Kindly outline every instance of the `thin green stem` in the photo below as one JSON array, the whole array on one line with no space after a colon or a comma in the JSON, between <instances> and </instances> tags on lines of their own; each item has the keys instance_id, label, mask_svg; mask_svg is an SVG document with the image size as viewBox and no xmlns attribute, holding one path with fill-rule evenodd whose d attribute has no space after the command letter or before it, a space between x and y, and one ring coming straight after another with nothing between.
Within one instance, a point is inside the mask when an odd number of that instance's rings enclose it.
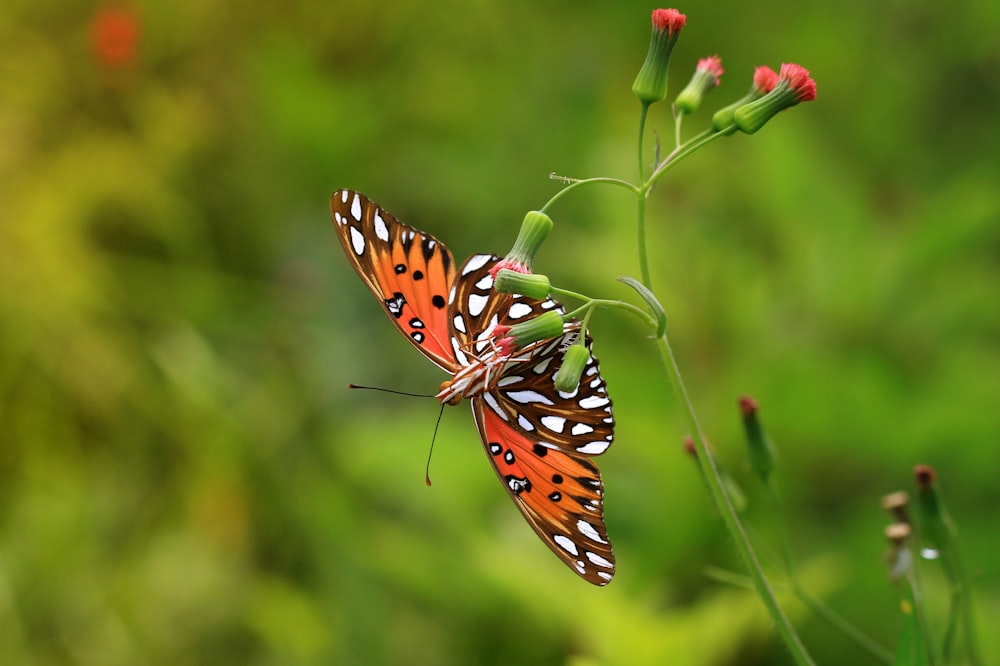
<instances>
[{"instance_id":1,"label":"thin green stem","mask_svg":"<svg viewBox=\"0 0 1000 666\"><path fill-rule=\"evenodd\" d=\"M718 468L709 450L682 378L666 334L657 339L658 349L675 393L682 403L682 411L687 421L697 450L698 460L715 502L757 591L792 657L799 666L810 666L814 663L778 602L772 589L764 574L746 531L726 490Z\"/></svg>"},{"instance_id":2,"label":"thin green stem","mask_svg":"<svg viewBox=\"0 0 1000 666\"><path fill-rule=\"evenodd\" d=\"M627 302L610 299L592 299L577 293L568 290L551 287L552 293L562 296L569 296L586 301L583 305L569 312L564 316L580 318L581 314L588 320L592 311L599 307L618 308L634 314L651 327L655 327L657 323L655 318L651 317L649 313L639 307Z\"/></svg>"},{"instance_id":3,"label":"thin green stem","mask_svg":"<svg viewBox=\"0 0 1000 666\"><path fill-rule=\"evenodd\" d=\"M798 575L782 503L770 478L765 485L771 500L781 538L785 571L789 582L795 595L816 614L820 616L849 639L866 651L873 657L886 664L892 664L893 653L873 640L808 592L801 583Z\"/></svg>"},{"instance_id":4,"label":"thin green stem","mask_svg":"<svg viewBox=\"0 0 1000 666\"><path fill-rule=\"evenodd\" d=\"M676 148L660 163L656 167L648 180L644 181L641 191L643 195L647 194L654 184L665 172L697 150L711 142L724 136L723 134L707 130L694 137L685 144Z\"/></svg>"},{"instance_id":5,"label":"thin green stem","mask_svg":"<svg viewBox=\"0 0 1000 666\"><path fill-rule=\"evenodd\" d=\"M652 289L648 262L646 236L645 213L646 198L649 188L645 183L645 169L643 147L645 126L649 105L643 102L640 116L637 145L639 182L644 183L637 197L637 237L640 277L643 284L648 288Z\"/></svg>"},{"instance_id":6,"label":"thin green stem","mask_svg":"<svg viewBox=\"0 0 1000 666\"><path fill-rule=\"evenodd\" d=\"M637 195L640 190L637 186L624 180L606 177L599 177L584 179L573 179L561 177L555 177L569 184L559 191L543 206L538 211L545 212L555 204L561 198L573 190L586 185L602 183L614 185L625 188Z\"/></svg>"}]
</instances>

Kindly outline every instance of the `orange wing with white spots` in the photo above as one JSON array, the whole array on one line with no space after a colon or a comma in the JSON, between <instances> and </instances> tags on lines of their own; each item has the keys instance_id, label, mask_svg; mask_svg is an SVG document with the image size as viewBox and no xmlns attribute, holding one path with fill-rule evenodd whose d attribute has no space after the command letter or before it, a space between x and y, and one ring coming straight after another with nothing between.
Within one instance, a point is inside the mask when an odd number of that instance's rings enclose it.
<instances>
[{"instance_id":1,"label":"orange wing with white spots","mask_svg":"<svg viewBox=\"0 0 1000 666\"><path fill-rule=\"evenodd\" d=\"M452 373L459 367L452 346L447 304L454 279L454 259L448 248L432 236L401 223L362 194L348 190L338 190L331 198L331 212L340 242L357 273L379 300L393 324L428 358L443 369Z\"/></svg>"}]
</instances>

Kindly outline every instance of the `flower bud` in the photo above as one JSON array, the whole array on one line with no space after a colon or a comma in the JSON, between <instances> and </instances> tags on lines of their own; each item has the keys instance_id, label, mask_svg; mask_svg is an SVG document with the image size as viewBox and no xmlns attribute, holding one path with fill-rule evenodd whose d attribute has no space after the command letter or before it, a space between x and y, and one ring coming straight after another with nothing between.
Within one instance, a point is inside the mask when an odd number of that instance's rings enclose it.
<instances>
[{"instance_id":1,"label":"flower bud","mask_svg":"<svg viewBox=\"0 0 1000 666\"><path fill-rule=\"evenodd\" d=\"M489 272L495 278L500 270L505 269L524 274L531 273L534 257L538 250L553 228L553 222L549 216L539 211L529 211L523 221L517 238L512 248L506 257L492 267Z\"/></svg>"},{"instance_id":2,"label":"flower bud","mask_svg":"<svg viewBox=\"0 0 1000 666\"><path fill-rule=\"evenodd\" d=\"M885 528L884 533L890 544L890 550L887 556L888 573L890 580L896 581L907 575L913 569L913 555L908 543L911 535L911 526L906 523L892 523Z\"/></svg>"},{"instance_id":3,"label":"flower bud","mask_svg":"<svg viewBox=\"0 0 1000 666\"><path fill-rule=\"evenodd\" d=\"M494 283L494 289L501 293L518 294L541 301L549 295L551 288L549 280L546 275L536 274L524 274L504 268L498 271Z\"/></svg>"},{"instance_id":4,"label":"flower bud","mask_svg":"<svg viewBox=\"0 0 1000 666\"><path fill-rule=\"evenodd\" d=\"M734 112L734 120L736 128L748 134L755 133L776 114L801 102L810 101L816 98L816 85L806 69L796 64L783 64L780 70L778 83L773 90L759 99L744 105Z\"/></svg>"},{"instance_id":5,"label":"flower bud","mask_svg":"<svg viewBox=\"0 0 1000 666\"><path fill-rule=\"evenodd\" d=\"M650 46L645 60L632 86L633 92L645 106L664 99L667 93L667 70L672 50L686 21L686 16L675 9L657 9L652 12L652 32Z\"/></svg>"},{"instance_id":6,"label":"flower bud","mask_svg":"<svg viewBox=\"0 0 1000 666\"><path fill-rule=\"evenodd\" d=\"M735 111L746 104L762 97L776 86L779 78L778 74L772 69L766 66L760 66L755 69L752 85L748 93L741 99L715 112L712 119L712 127L714 131L730 134L736 131L734 120Z\"/></svg>"},{"instance_id":7,"label":"flower bud","mask_svg":"<svg viewBox=\"0 0 1000 666\"><path fill-rule=\"evenodd\" d=\"M557 337L563 334L564 323L561 315L553 311L549 311L513 326L499 325L495 326L491 336L502 355L508 356L532 343Z\"/></svg>"},{"instance_id":8,"label":"flower bud","mask_svg":"<svg viewBox=\"0 0 1000 666\"><path fill-rule=\"evenodd\" d=\"M751 466L764 483L768 482L769 476L775 465L775 456L770 441L766 436L761 425L758 414L758 403L752 398L744 396L739 401L743 417L743 421L748 447L748 456Z\"/></svg>"},{"instance_id":9,"label":"flower bud","mask_svg":"<svg viewBox=\"0 0 1000 666\"><path fill-rule=\"evenodd\" d=\"M905 491L899 491L888 494L882 497L880 501L881 506L893 516L897 523L903 523L909 525L911 522L908 512L909 496Z\"/></svg>"},{"instance_id":10,"label":"flower bud","mask_svg":"<svg viewBox=\"0 0 1000 666\"><path fill-rule=\"evenodd\" d=\"M705 94L720 85L721 76L724 72L721 59L717 54L698 61L695 72L687 85L676 98L675 107L682 113L690 114L697 110Z\"/></svg>"},{"instance_id":11,"label":"flower bud","mask_svg":"<svg viewBox=\"0 0 1000 666\"><path fill-rule=\"evenodd\" d=\"M920 522L925 538L937 549L946 549L952 546L958 532L950 516L941 503L936 486L937 475L933 467L926 465L917 465L914 471L917 484L917 503L921 518Z\"/></svg>"},{"instance_id":12,"label":"flower bud","mask_svg":"<svg viewBox=\"0 0 1000 666\"><path fill-rule=\"evenodd\" d=\"M554 377L554 385L557 390L566 393L570 393L578 387L583 372L590 359L589 351L584 344L574 344L567 349L564 355L563 362Z\"/></svg>"}]
</instances>

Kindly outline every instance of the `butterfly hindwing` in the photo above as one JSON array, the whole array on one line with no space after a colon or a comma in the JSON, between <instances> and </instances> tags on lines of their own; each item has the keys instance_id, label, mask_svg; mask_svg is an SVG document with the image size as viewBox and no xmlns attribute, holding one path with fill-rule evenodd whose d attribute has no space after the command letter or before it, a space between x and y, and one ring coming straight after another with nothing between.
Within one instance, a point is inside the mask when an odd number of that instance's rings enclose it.
<instances>
[{"instance_id":1,"label":"butterfly hindwing","mask_svg":"<svg viewBox=\"0 0 1000 666\"><path fill-rule=\"evenodd\" d=\"M535 532L569 567L591 583L604 586L614 575L614 557L603 521L603 486L599 471L588 458L604 452L613 440L614 422L611 403L596 359L591 355L577 389L566 394L555 390L553 377L561 364L566 347L579 341L580 322L566 323L562 337L530 345L496 367L497 378L493 387L472 399L474 416L487 454L502 484ZM536 300L519 295L499 294L492 290L493 280L488 271L499 258L489 255L474 255L461 267L449 308L457 326L462 328L464 344L475 354L489 354L489 337L496 325L512 326L548 311L564 312L561 304L551 299ZM589 350L592 343L588 335L584 342Z\"/></svg>"},{"instance_id":2,"label":"butterfly hindwing","mask_svg":"<svg viewBox=\"0 0 1000 666\"><path fill-rule=\"evenodd\" d=\"M348 190L338 190L331 198L331 212L341 244L357 273L380 301L391 321L422 353L441 368L453 372L458 366L452 346L447 304L455 276L454 259L448 248L434 237L399 222L392 216L362 194Z\"/></svg>"},{"instance_id":3,"label":"butterfly hindwing","mask_svg":"<svg viewBox=\"0 0 1000 666\"><path fill-rule=\"evenodd\" d=\"M554 553L579 575L595 585L606 585L614 576L614 557L603 520L603 485L598 469L586 456L573 454L545 446L491 408L481 396L471 400L476 422L488 456L498 476L515 504L538 535Z\"/></svg>"}]
</instances>

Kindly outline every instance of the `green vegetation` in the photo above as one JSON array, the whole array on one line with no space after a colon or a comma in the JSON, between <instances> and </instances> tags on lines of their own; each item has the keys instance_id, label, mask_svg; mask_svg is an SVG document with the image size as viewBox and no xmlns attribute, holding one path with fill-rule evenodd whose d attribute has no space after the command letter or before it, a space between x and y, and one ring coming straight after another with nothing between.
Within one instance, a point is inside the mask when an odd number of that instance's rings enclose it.
<instances>
[{"instance_id":1,"label":"green vegetation","mask_svg":"<svg viewBox=\"0 0 1000 666\"><path fill-rule=\"evenodd\" d=\"M600 461L619 573L609 588L594 589L566 570L528 528L496 482L465 406L445 411L426 488L423 473L438 403L346 389L348 381L432 394L443 377L391 328L342 255L326 212L329 194L340 186L364 191L403 220L445 240L457 256L509 249L525 212L542 206L562 185L547 175L635 177L636 100L629 89L648 46L650 5L639 3L190 3L136 2L137 50L129 56L127 20L94 45L95 2L11 0L0 5L0 664L15 664L779 664L790 663L758 598L746 587L734 548L682 443L688 430L639 319L604 310L589 321L618 420L616 443ZM961 548L962 575L972 581L982 660L996 661L1000 638L989 626L1000 610L997 456L1000 424L1000 133L995 132L998 7L981 2L947 10L927 2L847 3L833 12L786 0L755 5L728 0L680 8L689 18L671 61L671 96L680 90L699 58L719 52L726 68L721 85L684 124L691 133L709 125L712 111L746 94L755 65L795 61L809 68L818 83L818 100L777 117L753 137L737 133L700 151L661 179L645 207L651 281L666 312L673 347L707 438L747 498L744 516L770 572L784 557L770 491L780 494L799 585L887 648L919 644L916 621L898 610L907 593L888 580L882 494L913 487L914 464L932 464ZM535 265L567 290L643 303L617 276L637 275L634 198L622 188L589 187L547 210L556 224ZM773 575L783 605L818 664L880 664L795 598L793 586ZM738 398L754 395L779 456L765 488L747 463ZM949 627L949 577L930 566L922 571L923 621L939 640ZM669 147L674 125L663 104L646 120Z\"/></svg>"}]
</instances>

